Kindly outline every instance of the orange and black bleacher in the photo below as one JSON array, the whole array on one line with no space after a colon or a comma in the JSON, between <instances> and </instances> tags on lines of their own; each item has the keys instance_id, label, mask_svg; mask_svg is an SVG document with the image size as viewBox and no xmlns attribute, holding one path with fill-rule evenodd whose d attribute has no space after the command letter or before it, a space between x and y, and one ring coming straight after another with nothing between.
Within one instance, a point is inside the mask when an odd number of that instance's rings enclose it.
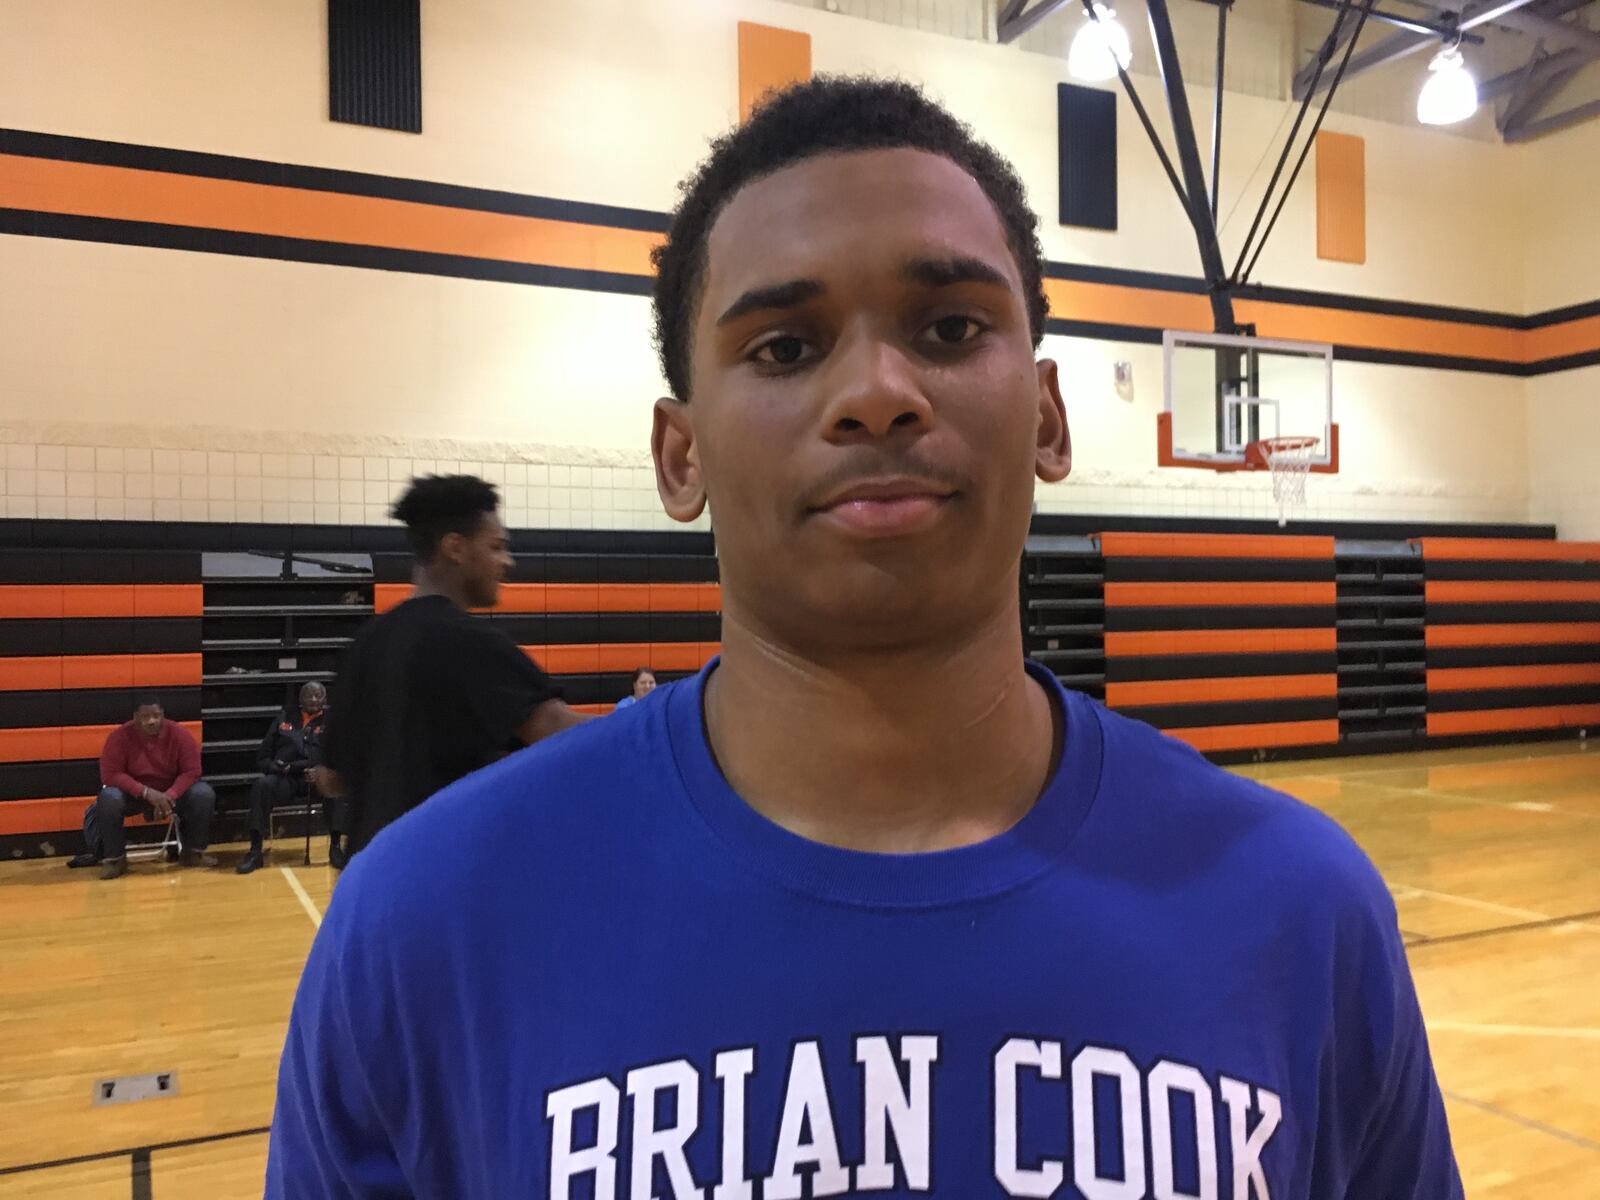
<instances>
[{"instance_id":1,"label":"orange and black bleacher","mask_svg":"<svg viewBox=\"0 0 1600 1200\"><path fill-rule=\"evenodd\" d=\"M1551 528L1328 524L1284 536L1259 523L1037 516L1020 569L1024 647L1066 682L1224 762L1562 736L1600 724L1600 543L1560 543ZM305 678L326 678L366 613L387 611L409 595L411 566L398 528L0 521L0 856L75 853L83 810L98 789L97 755L108 731L129 717L137 691L158 690L170 715L202 734L203 764L220 793L216 841L236 839L260 728ZM576 708L607 713L626 693L633 668L650 666L664 683L696 671L719 651L721 595L711 534L604 531L514 531L514 568L496 610L482 614L542 664ZM343 555L340 571L309 578L293 565ZM264 556L284 562L283 577L239 567Z\"/></svg>"},{"instance_id":2,"label":"orange and black bleacher","mask_svg":"<svg viewBox=\"0 0 1600 1200\"><path fill-rule=\"evenodd\" d=\"M496 609L483 615L529 654L558 682L567 701L584 712L607 712L628 693L631 674L638 667L649 667L663 683L696 671L719 652L720 596L714 547L709 535L678 534L649 540L650 535L632 535L631 541L535 551L518 551ZM403 554L374 555L374 605L379 614L396 606L410 594L410 559Z\"/></svg>"},{"instance_id":3,"label":"orange and black bleacher","mask_svg":"<svg viewBox=\"0 0 1600 1200\"><path fill-rule=\"evenodd\" d=\"M5 857L54 853L76 847L84 809L99 790L98 756L108 733L131 716L138 692L158 692L170 718L183 722L200 739L202 587L198 552L9 548L0 550L0 844Z\"/></svg>"},{"instance_id":4,"label":"orange and black bleacher","mask_svg":"<svg viewBox=\"0 0 1600 1200\"><path fill-rule=\"evenodd\" d=\"M1099 537L1105 572L1105 700L1110 707L1156 726L1203 751L1233 751L1335 744L1339 739L1334 538L1271 535L1106 532Z\"/></svg>"},{"instance_id":5,"label":"orange and black bleacher","mask_svg":"<svg viewBox=\"0 0 1600 1200\"><path fill-rule=\"evenodd\" d=\"M1584 728L1600 725L1600 543L1448 538L1420 539L1426 583L1427 733L1432 737Z\"/></svg>"}]
</instances>

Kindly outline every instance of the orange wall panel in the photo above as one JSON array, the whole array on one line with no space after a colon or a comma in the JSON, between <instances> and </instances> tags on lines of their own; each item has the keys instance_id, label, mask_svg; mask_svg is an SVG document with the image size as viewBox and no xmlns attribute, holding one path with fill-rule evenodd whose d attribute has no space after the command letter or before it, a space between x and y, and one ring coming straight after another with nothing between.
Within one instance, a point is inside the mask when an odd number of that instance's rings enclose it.
<instances>
[{"instance_id":1,"label":"orange wall panel","mask_svg":"<svg viewBox=\"0 0 1600 1200\"><path fill-rule=\"evenodd\" d=\"M809 34L741 20L738 25L739 102L741 120L746 120L765 93L811 79L811 39Z\"/></svg>"},{"instance_id":2,"label":"orange wall panel","mask_svg":"<svg viewBox=\"0 0 1600 1200\"><path fill-rule=\"evenodd\" d=\"M1316 201L1317 254L1320 259L1360 264L1366 261L1366 227L1364 139L1358 136L1321 130L1316 137Z\"/></svg>"}]
</instances>

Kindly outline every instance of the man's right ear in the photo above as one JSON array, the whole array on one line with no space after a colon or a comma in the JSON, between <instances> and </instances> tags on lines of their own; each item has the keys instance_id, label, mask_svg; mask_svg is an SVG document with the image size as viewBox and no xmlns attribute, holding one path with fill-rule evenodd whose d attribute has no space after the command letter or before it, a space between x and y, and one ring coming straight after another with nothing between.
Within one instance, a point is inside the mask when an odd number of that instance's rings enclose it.
<instances>
[{"instance_id":1,"label":"man's right ear","mask_svg":"<svg viewBox=\"0 0 1600 1200\"><path fill-rule=\"evenodd\" d=\"M688 404L665 396L655 403L651 444L659 493L665 512L674 520L685 523L695 521L706 508L707 500L690 409Z\"/></svg>"}]
</instances>

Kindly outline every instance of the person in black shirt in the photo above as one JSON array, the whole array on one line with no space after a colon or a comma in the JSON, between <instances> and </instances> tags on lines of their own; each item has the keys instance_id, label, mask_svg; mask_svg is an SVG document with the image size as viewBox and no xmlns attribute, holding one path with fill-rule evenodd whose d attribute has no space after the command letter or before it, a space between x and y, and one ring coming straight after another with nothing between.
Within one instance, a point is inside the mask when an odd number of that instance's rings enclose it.
<instances>
[{"instance_id":1,"label":"person in black shirt","mask_svg":"<svg viewBox=\"0 0 1600 1200\"><path fill-rule=\"evenodd\" d=\"M312 681L302 685L296 708L287 708L269 725L258 749L258 765L261 775L252 786L249 819L250 850L236 868L238 874L248 874L264 865L263 839L271 810L277 805L292 802L298 794L305 794L310 786L308 775L321 765L321 739L324 728L327 694L323 683Z\"/></svg>"},{"instance_id":2,"label":"person in black shirt","mask_svg":"<svg viewBox=\"0 0 1600 1200\"><path fill-rule=\"evenodd\" d=\"M452 782L504 755L590 718L569 708L540 667L492 624L469 614L468 609L493 607L511 561L506 530L497 513L497 489L477 477L459 475L416 479L392 510L406 526L414 560L414 596L366 627L353 644L336 680L332 715L324 739L324 766L313 778L325 795L348 797L349 854L362 849L381 829ZM335 841L329 859L338 867L347 856Z\"/></svg>"}]
</instances>

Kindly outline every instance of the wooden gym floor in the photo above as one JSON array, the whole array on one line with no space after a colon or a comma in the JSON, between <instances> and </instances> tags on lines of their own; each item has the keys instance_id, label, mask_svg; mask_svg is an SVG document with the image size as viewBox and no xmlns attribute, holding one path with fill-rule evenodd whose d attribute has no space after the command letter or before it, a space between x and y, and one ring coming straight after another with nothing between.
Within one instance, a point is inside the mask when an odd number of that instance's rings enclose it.
<instances>
[{"instance_id":1,"label":"wooden gym floor","mask_svg":"<svg viewBox=\"0 0 1600 1200\"><path fill-rule=\"evenodd\" d=\"M326 867L303 868L286 842L278 863L243 879L226 869L202 872L143 865L112 885L64 868L59 860L0 864L0 1199L49 1196L55 1200L219 1200L260 1195L277 1062L294 985L334 879ZM1469 1195L1476 1200L1553 1200L1594 1194L1600 1168L1600 898L1600 750L1566 742L1242 768L1335 816L1373 856L1396 896ZM94 1079L172 1068L179 1072L179 1096L97 1109L89 1104Z\"/></svg>"}]
</instances>

